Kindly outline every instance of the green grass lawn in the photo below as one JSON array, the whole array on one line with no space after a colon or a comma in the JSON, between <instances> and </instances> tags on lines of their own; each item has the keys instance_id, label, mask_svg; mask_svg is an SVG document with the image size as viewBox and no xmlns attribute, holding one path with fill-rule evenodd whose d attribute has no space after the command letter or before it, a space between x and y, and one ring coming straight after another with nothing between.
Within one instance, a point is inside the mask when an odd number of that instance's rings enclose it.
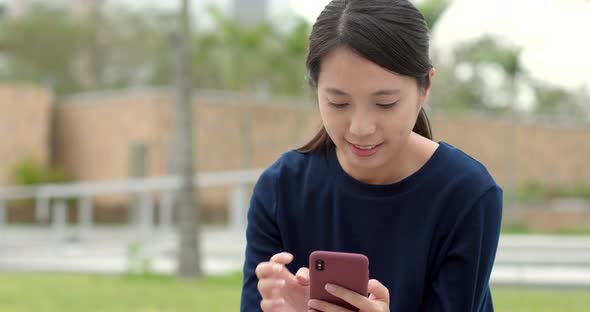
<instances>
[{"instance_id":1,"label":"green grass lawn","mask_svg":"<svg viewBox=\"0 0 590 312\"><path fill-rule=\"evenodd\" d=\"M501 234L532 234L555 235L590 235L590 227L580 227L558 228L550 230L536 230L531 228L524 224L503 224L501 230Z\"/></svg>"},{"instance_id":2,"label":"green grass lawn","mask_svg":"<svg viewBox=\"0 0 590 312\"><path fill-rule=\"evenodd\" d=\"M87 312L94 311L205 311L238 311L241 278L238 274L216 278L207 278L198 282L178 281L174 277L158 276L105 276L50 274L0 274L0 311L68 312L73 311Z\"/></svg>"},{"instance_id":3,"label":"green grass lawn","mask_svg":"<svg viewBox=\"0 0 590 312\"><path fill-rule=\"evenodd\" d=\"M37 312L52 311L203 311L211 312L218 311L238 311L241 278L239 274L204 279L198 282L181 282L171 277L149 276L136 277L130 276L99 276L48 274L0 274L0 311L33 311ZM588 311L590 300L590 289L564 290L517 288L495 288L493 292L496 310L521 312L530 311L541 312L548 311Z\"/></svg>"}]
</instances>

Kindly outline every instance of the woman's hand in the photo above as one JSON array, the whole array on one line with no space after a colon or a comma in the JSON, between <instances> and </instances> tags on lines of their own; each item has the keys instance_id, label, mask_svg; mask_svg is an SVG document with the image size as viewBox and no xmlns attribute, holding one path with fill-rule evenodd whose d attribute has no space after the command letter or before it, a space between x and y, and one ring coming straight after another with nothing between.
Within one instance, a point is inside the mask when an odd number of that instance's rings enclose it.
<instances>
[{"instance_id":1,"label":"woman's hand","mask_svg":"<svg viewBox=\"0 0 590 312\"><path fill-rule=\"evenodd\" d=\"M267 262L263 262L258 265L256 269L256 274L258 278L258 289L262 297L261 306L262 310L266 312L274 311L297 312L303 311L304 312L308 310L309 292L309 270L306 268L301 268L296 275L291 274L285 265L290 263L293 259L293 255L283 252L275 255Z\"/></svg>"},{"instance_id":2,"label":"woman's hand","mask_svg":"<svg viewBox=\"0 0 590 312\"><path fill-rule=\"evenodd\" d=\"M368 286L368 290L370 294L368 298L357 293L339 286L328 284L325 289L331 294L342 299L343 300L356 307L362 312L389 312L389 306L390 302L389 291L385 286L375 279L369 281ZM336 312L348 312L349 310L327 302L313 299L309 301L309 311Z\"/></svg>"}]
</instances>

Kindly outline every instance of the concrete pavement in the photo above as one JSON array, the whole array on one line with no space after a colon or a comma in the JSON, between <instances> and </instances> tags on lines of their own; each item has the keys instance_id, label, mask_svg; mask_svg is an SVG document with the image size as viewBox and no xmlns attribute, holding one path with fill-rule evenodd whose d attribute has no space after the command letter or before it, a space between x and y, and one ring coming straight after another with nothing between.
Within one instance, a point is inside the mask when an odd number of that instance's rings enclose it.
<instances>
[{"instance_id":1,"label":"concrete pavement","mask_svg":"<svg viewBox=\"0 0 590 312\"><path fill-rule=\"evenodd\" d=\"M110 274L124 273L138 266L144 259L148 259L150 271L158 273L171 274L175 271L176 257L176 232L170 229L157 229L148 237L129 227L95 227L85 240L79 240L76 235L69 235L67 241L57 242L50 228L18 226L9 226L0 230L0 271L55 272L86 272ZM590 287L590 237L523 235L505 235L501 238L495 266L491 278L492 285L518 285L570 287ZM244 255L245 239L243 232L233 232L224 228L206 227L202 233L202 240L204 256L204 271L210 275L222 274L241 270ZM75 233L75 229L69 229L67 233Z\"/></svg>"}]
</instances>

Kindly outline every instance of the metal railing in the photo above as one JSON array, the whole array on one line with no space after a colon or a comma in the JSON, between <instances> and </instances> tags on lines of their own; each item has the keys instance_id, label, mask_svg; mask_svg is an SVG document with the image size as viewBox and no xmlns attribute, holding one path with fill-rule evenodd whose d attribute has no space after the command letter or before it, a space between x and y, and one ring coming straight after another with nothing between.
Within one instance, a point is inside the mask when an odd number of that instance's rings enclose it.
<instances>
[{"instance_id":1,"label":"metal railing","mask_svg":"<svg viewBox=\"0 0 590 312\"><path fill-rule=\"evenodd\" d=\"M154 220L156 209L158 213L159 226L163 228L172 228L173 222L174 192L180 188L180 178L172 176L122 180L60 184L51 184L0 188L0 232L7 222L7 202L13 200L20 200L35 199L35 218L37 222L50 221L56 240L66 240L67 222L67 199L78 198L77 210L78 208L77 230L74 234L80 239L86 238L92 230L93 222L93 197L101 195L127 194L137 196L138 200L134 210L134 219L141 237L149 237L153 231L155 224ZM249 190L248 186L254 184L263 170L259 169L247 170L212 172L204 172L195 177L194 186L200 189L216 186L227 186L231 187L228 200L229 204L229 222L228 226L232 229L239 231L245 227ZM159 201L154 200L157 192ZM49 212L53 208L53 215Z\"/></svg>"}]
</instances>

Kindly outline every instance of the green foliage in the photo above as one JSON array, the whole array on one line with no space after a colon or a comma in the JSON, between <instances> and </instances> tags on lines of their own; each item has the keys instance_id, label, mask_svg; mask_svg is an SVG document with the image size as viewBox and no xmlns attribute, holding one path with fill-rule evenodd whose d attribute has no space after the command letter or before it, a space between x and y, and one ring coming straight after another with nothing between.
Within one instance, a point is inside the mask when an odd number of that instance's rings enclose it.
<instances>
[{"instance_id":1,"label":"green foliage","mask_svg":"<svg viewBox=\"0 0 590 312\"><path fill-rule=\"evenodd\" d=\"M25 158L16 164L13 169L12 179L14 184L19 185L32 185L52 183L60 183L67 182L72 180L64 170L60 168L42 165L32 158Z\"/></svg>"},{"instance_id":2,"label":"green foliage","mask_svg":"<svg viewBox=\"0 0 590 312\"><path fill-rule=\"evenodd\" d=\"M152 260L149 256L145 255L145 252L141 244L137 243L133 243L128 245L127 252L127 274L134 276L138 275L143 276L149 276L154 275L153 269Z\"/></svg>"},{"instance_id":3,"label":"green foliage","mask_svg":"<svg viewBox=\"0 0 590 312\"><path fill-rule=\"evenodd\" d=\"M518 224L502 224L501 229L501 233L504 234L529 234L531 231L528 225L524 224L516 223Z\"/></svg>"},{"instance_id":4,"label":"green foliage","mask_svg":"<svg viewBox=\"0 0 590 312\"><path fill-rule=\"evenodd\" d=\"M241 26L234 20L223 15L220 11L213 7L209 10L215 25L213 30L197 32L195 38L193 64L193 75L196 87L241 91L263 92L271 94L290 95L304 95L305 73L305 66L304 62L307 49L307 39L311 26L302 18L298 20L296 26L287 33L280 33L272 24L264 23L249 27Z\"/></svg>"},{"instance_id":5,"label":"green foliage","mask_svg":"<svg viewBox=\"0 0 590 312\"><path fill-rule=\"evenodd\" d=\"M27 14L18 18L5 18L0 27L0 48L4 51L5 63L0 72L0 79L37 82L54 86L58 95L95 90L127 88L146 85L171 86L173 52L170 35L175 16L168 16L168 21L163 20L161 11L98 11L86 18L77 18L65 12L39 5ZM194 88L227 90L266 95L307 96L310 92L306 82L305 60L311 26L305 19L299 18L288 31L281 31L274 25L267 23L246 27L212 7L208 13L212 18L214 27L194 31L191 38L192 54L191 70ZM589 94L574 94L566 90L545 85L532 79L525 71L521 62L521 49L513 46L503 46L495 37L485 36L457 47L451 64L435 64L437 74L430 100L434 111L455 115L469 114L475 111L493 115L509 114L517 97L520 83L525 83L533 88L536 106L533 113L542 116L557 116L587 121L590 114ZM451 2L447 0L425 0L417 3L430 28L434 28ZM477 70L481 64L498 64L507 78L498 90L490 90L487 78ZM465 80L455 75L458 64L466 64L473 69L473 77ZM504 97L491 96L497 93Z\"/></svg>"},{"instance_id":6,"label":"green foliage","mask_svg":"<svg viewBox=\"0 0 590 312\"><path fill-rule=\"evenodd\" d=\"M52 85L60 95L90 90L125 88L141 85L170 85L172 54L170 35L162 26L163 21L156 12L128 12L123 10L114 12L97 12L87 18L76 18L63 11L37 6L26 15L5 22L2 42L6 47L7 65L0 79L31 81ZM245 28L213 7L209 12L214 21L214 28L195 32L192 39L193 52L192 61L193 80L195 88L258 91L284 95L300 95L304 93L305 72L304 63L310 26L303 18L299 19L293 29L286 33L279 32L273 25L265 23Z\"/></svg>"},{"instance_id":7,"label":"green foliage","mask_svg":"<svg viewBox=\"0 0 590 312\"><path fill-rule=\"evenodd\" d=\"M467 82L462 81L455 76L454 67L448 67L438 66L435 81L432 88L432 94L429 99L429 103L435 112L443 112L449 115L462 115L476 111L488 110L488 108L481 95L482 83L476 83L478 80Z\"/></svg>"},{"instance_id":8,"label":"green foliage","mask_svg":"<svg viewBox=\"0 0 590 312\"><path fill-rule=\"evenodd\" d=\"M446 66L438 66L437 75L433 89L434 107L449 114L457 115L476 112L484 112L490 115L499 115L506 114L509 110L511 102L515 101L516 96L515 89L516 80L523 74L520 59L520 49L500 46L493 37L484 37L475 41L465 43L457 47L454 52L454 62ZM492 102L489 95L487 78L478 70L478 66L484 64L498 64L503 71L507 79L504 87L509 95L508 103L500 103ZM457 77L456 70L460 64L471 68L473 72L471 77L467 80ZM494 90L494 94L501 90Z\"/></svg>"},{"instance_id":9,"label":"green foliage","mask_svg":"<svg viewBox=\"0 0 590 312\"><path fill-rule=\"evenodd\" d=\"M77 23L64 12L39 6L34 6L25 17L5 21L2 28L2 40L7 59L7 64L0 78L22 81L33 81L44 84L51 84L60 92L73 92L80 86L70 71L72 63L80 38L77 34L79 27Z\"/></svg>"},{"instance_id":10,"label":"green foliage","mask_svg":"<svg viewBox=\"0 0 590 312\"><path fill-rule=\"evenodd\" d=\"M550 185L537 182L529 182L521 185L509 193L514 199L525 202L529 201L546 200L571 197L581 198L590 200L590 184L583 184L571 186L559 185Z\"/></svg>"},{"instance_id":11,"label":"green foliage","mask_svg":"<svg viewBox=\"0 0 590 312\"><path fill-rule=\"evenodd\" d=\"M423 15L429 28L433 29L443 13L449 5L449 0L424 0L418 4L418 8Z\"/></svg>"},{"instance_id":12,"label":"green foliage","mask_svg":"<svg viewBox=\"0 0 590 312\"><path fill-rule=\"evenodd\" d=\"M520 49L515 47L506 47L500 46L495 38L489 36L485 36L477 40L461 45L456 49L455 54L457 59L464 61L466 60L472 64L485 63L497 64L501 66L509 77L513 78L519 75L523 71L520 59Z\"/></svg>"},{"instance_id":13,"label":"green foliage","mask_svg":"<svg viewBox=\"0 0 590 312\"><path fill-rule=\"evenodd\" d=\"M1 22L4 17L5 17L7 9L6 11L6 5L4 4L0 4L0 20Z\"/></svg>"},{"instance_id":14,"label":"green foliage","mask_svg":"<svg viewBox=\"0 0 590 312\"><path fill-rule=\"evenodd\" d=\"M0 77L5 80L30 81L48 85L54 88L57 94L61 95L89 90L129 87L139 84L147 84L157 80L154 74L164 61L168 64L168 59L161 57L165 40L152 16L145 16L141 13L119 11L111 15L104 15L100 12L85 18L78 18L65 11L48 7L38 4L21 17L10 19L3 24L2 41L6 56L6 65Z\"/></svg>"},{"instance_id":15,"label":"green foliage","mask_svg":"<svg viewBox=\"0 0 590 312\"><path fill-rule=\"evenodd\" d=\"M562 235L566 236L577 235L590 235L590 227L581 227L577 226L565 227L561 227L553 229L536 229L526 224L520 223L515 223L513 224L503 224L501 230L501 234L534 234L557 235Z\"/></svg>"}]
</instances>

